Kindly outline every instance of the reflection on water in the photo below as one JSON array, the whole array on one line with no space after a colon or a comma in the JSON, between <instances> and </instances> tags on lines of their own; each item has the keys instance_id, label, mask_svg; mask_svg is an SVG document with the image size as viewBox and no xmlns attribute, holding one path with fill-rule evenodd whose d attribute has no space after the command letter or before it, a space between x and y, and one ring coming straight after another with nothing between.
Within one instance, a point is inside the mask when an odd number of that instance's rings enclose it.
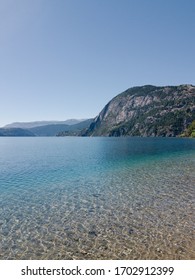
<instances>
[{"instance_id":1,"label":"reflection on water","mask_svg":"<svg viewBox=\"0 0 195 280\"><path fill-rule=\"evenodd\" d=\"M195 155L194 151L195 141L187 139L107 138L68 138L0 138L0 259L195 259L194 220Z\"/></svg>"}]
</instances>

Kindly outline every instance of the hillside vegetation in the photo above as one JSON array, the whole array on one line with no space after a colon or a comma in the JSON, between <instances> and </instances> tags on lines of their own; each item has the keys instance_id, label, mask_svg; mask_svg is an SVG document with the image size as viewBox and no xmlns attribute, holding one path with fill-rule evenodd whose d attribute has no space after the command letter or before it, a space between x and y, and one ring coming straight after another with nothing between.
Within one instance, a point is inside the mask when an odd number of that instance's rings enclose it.
<instances>
[{"instance_id":1,"label":"hillside vegetation","mask_svg":"<svg viewBox=\"0 0 195 280\"><path fill-rule=\"evenodd\" d=\"M195 119L187 128L181 135L181 137L191 137L195 138Z\"/></svg>"}]
</instances>

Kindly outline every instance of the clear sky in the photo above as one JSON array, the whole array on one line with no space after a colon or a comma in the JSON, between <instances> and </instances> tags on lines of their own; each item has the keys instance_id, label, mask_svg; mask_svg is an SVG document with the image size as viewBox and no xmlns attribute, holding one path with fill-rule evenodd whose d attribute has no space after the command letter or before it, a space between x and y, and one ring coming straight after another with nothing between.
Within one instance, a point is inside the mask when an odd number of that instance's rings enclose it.
<instances>
[{"instance_id":1,"label":"clear sky","mask_svg":"<svg viewBox=\"0 0 195 280\"><path fill-rule=\"evenodd\" d=\"M0 126L17 121L52 120L65 120L71 118L82 118L95 117L109 100L119 93L130 87L147 84L162 85L195 84L195 0L190 0L0 0Z\"/></svg>"}]
</instances>

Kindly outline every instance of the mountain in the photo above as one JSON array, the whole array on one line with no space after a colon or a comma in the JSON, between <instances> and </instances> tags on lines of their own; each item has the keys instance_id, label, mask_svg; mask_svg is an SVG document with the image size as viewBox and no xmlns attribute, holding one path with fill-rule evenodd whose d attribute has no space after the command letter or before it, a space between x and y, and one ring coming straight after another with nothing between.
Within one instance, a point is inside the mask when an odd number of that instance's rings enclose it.
<instances>
[{"instance_id":1,"label":"mountain","mask_svg":"<svg viewBox=\"0 0 195 280\"><path fill-rule=\"evenodd\" d=\"M77 124L75 124L71 126L68 127L64 130L58 131L60 132L56 135L59 136L82 136L83 133L87 130L94 119L88 119L84 121Z\"/></svg>"},{"instance_id":2,"label":"mountain","mask_svg":"<svg viewBox=\"0 0 195 280\"><path fill-rule=\"evenodd\" d=\"M82 130L88 128L91 123L93 119L89 119L72 125L62 124L54 124L29 128L29 132L30 131L37 136L54 136L58 135L59 136L64 136L63 133L64 131L65 133L65 135L78 135L81 131ZM60 134L61 132L61 135Z\"/></svg>"},{"instance_id":3,"label":"mountain","mask_svg":"<svg viewBox=\"0 0 195 280\"><path fill-rule=\"evenodd\" d=\"M56 136L57 133L62 130L70 128L69 127L69 125L63 124L55 124L51 125L53 124L49 125L39 126L37 127L29 128L30 131L37 136Z\"/></svg>"},{"instance_id":4,"label":"mountain","mask_svg":"<svg viewBox=\"0 0 195 280\"><path fill-rule=\"evenodd\" d=\"M36 136L33 133L28 130L23 129L19 128L0 128L0 137L3 136L19 136L17 137L24 136Z\"/></svg>"},{"instance_id":5,"label":"mountain","mask_svg":"<svg viewBox=\"0 0 195 280\"><path fill-rule=\"evenodd\" d=\"M15 123L5 126L7 127L0 128L0 136L57 136L69 136L73 135L75 136L80 135L82 131L87 129L93 120L94 119L86 119L83 121L75 120L74 119L65 121L67 123L62 122L58 122L58 124L55 124L41 125L42 122L24 123ZM18 127L8 127L10 126L14 125L26 126L30 128L26 129ZM34 127L35 124L38 124L38 126Z\"/></svg>"},{"instance_id":6,"label":"mountain","mask_svg":"<svg viewBox=\"0 0 195 280\"><path fill-rule=\"evenodd\" d=\"M84 121L86 119L79 119L81 120L75 119L67 119L69 120L61 121L43 121L27 122L16 122L9 124L5 125L4 128L20 128L27 129L35 127L43 126L48 125L55 125L60 124L73 125Z\"/></svg>"},{"instance_id":7,"label":"mountain","mask_svg":"<svg viewBox=\"0 0 195 280\"><path fill-rule=\"evenodd\" d=\"M179 136L195 118L195 86L190 85L170 86L158 87L150 85L136 87L130 88L115 97L108 103L94 120L88 129L83 134L83 136L127 136L125 135L134 136Z\"/></svg>"}]
</instances>

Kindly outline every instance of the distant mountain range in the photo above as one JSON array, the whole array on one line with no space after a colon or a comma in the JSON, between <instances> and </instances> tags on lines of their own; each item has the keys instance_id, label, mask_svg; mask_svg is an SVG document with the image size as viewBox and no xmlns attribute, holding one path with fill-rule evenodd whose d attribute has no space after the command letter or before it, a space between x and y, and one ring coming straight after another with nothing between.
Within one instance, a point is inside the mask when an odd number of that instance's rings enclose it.
<instances>
[{"instance_id":1,"label":"distant mountain range","mask_svg":"<svg viewBox=\"0 0 195 280\"><path fill-rule=\"evenodd\" d=\"M164 137L187 136L194 137L195 133L194 129L195 111L195 86L191 85L168 86L160 87L148 85L130 88L113 98L103 109L95 119L77 120L73 119L65 121L51 121L20 123L12 123L0 129L0 136L135 136Z\"/></svg>"},{"instance_id":2,"label":"distant mountain range","mask_svg":"<svg viewBox=\"0 0 195 280\"><path fill-rule=\"evenodd\" d=\"M19 136L36 136L30 131L25 129L19 128L0 128L0 136L5 136L3 137L8 136L12 137Z\"/></svg>"},{"instance_id":3,"label":"distant mountain range","mask_svg":"<svg viewBox=\"0 0 195 280\"><path fill-rule=\"evenodd\" d=\"M195 86L190 85L170 86L159 87L149 85L130 88L115 97L108 103L94 120L84 134L86 136L150 136L154 137L158 136L173 137L178 136L185 131L195 118Z\"/></svg>"},{"instance_id":4,"label":"distant mountain range","mask_svg":"<svg viewBox=\"0 0 195 280\"><path fill-rule=\"evenodd\" d=\"M53 124L42 126L30 128L28 130L36 136L59 136L60 134L60 133L64 132L68 135L77 135L81 133L83 129L84 129L88 128L91 123L94 120L92 119L87 119L87 120L79 122L76 123L71 125L65 124Z\"/></svg>"},{"instance_id":5,"label":"distant mountain range","mask_svg":"<svg viewBox=\"0 0 195 280\"><path fill-rule=\"evenodd\" d=\"M44 121L26 122L16 122L9 124L6 125L2 128L18 128L27 129L37 127L49 125L60 125L64 124L69 125L73 125L81 122L87 120L85 119L67 119L69 120L61 121Z\"/></svg>"},{"instance_id":6,"label":"distant mountain range","mask_svg":"<svg viewBox=\"0 0 195 280\"><path fill-rule=\"evenodd\" d=\"M25 123L26 122L9 124L2 128L0 128L0 136L52 136L63 135L64 132L67 135L78 135L82 133L82 130L88 128L91 123L93 119L80 120L72 119L62 122L64 121L58 121L60 122L54 121L33 122Z\"/></svg>"}]
</instances>

